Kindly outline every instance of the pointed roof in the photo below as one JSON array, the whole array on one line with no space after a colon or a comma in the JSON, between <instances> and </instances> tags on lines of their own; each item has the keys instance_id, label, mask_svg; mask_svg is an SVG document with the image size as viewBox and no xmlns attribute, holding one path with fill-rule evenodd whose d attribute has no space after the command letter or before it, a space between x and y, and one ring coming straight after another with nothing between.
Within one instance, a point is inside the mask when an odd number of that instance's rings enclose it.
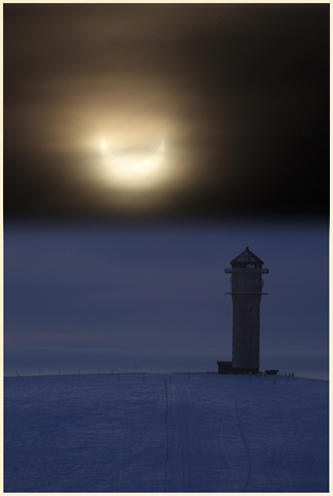
<instances>
[{"instance_id":1,"label":"pointed roof","mask_svg":"<svg viewBox=\"0 0 333 496\"><path fill-rule=\"evenodd\" d=\"M246 249L239 255L230 262L230 264L234 267L246 267L248 263L249 264L253 264L257 267L261 267L265 263L264 262L251 252L247 246Z\"/></svg>"}]
</instances>

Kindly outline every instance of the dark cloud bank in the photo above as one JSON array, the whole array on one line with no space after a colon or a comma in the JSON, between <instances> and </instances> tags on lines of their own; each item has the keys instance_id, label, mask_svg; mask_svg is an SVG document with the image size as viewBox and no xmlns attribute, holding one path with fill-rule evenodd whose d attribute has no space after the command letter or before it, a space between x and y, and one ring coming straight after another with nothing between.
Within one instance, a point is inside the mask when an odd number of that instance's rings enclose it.
<instances>
[{"instance_id":1,"label":"dark cloud bank","mask_svg":"<svg viewBox=\"0 0 333 496\"><path fill-rule=\"evenodd\" d=\"M123 218L127 216L189 218L221 218L227 215L328 216L329 196L329 4L228 4L98 5L4 4L4 218L34 218L42 216ZM141 130L145 131L144 144L153 146L164 136L171 163L177 171L176 179L163 191L150 195L149 208L142 208L140 196L134 197L107 187L94 187L85 175L99 158L96 144L104 133L127 135L129 142Z\"/></svg>"}]
</instances>

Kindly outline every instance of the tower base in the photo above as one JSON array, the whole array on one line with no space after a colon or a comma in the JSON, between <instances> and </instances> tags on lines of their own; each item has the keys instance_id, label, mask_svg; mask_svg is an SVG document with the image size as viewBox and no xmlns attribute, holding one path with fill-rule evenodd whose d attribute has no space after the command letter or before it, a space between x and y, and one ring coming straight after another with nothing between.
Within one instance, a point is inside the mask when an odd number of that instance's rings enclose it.
<instances>
[{"instance_id":1,"label":"tower base","mask_svg":"<svg viewBox=\"0 0 333 496\"><path fill-rule=\"evenodd\" d=\"M255 367L232 367L232 373L235 374L256 374L259 372L259 368Z\"/></svg>"},{"instance_id":2,"label":"tower base","mask_svg":"<svg viewBox=\"0 0 333 496\"><path fill-rule=\"evenodd\" d=\"M224 361L219 361L217 362L218 366L218 373L221 374L255 374L259 373L259 368L255 367L234 367L232 366L232 362Z\"/></svg>"}]
</instances>

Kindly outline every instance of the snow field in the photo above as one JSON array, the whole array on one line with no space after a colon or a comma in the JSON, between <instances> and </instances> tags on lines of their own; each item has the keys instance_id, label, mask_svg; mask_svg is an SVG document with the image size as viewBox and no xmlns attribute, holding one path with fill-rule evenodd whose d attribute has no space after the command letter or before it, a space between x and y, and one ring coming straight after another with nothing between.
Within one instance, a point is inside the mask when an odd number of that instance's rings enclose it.
<instances>
[{"instance_id":1,"label":"snow field","mask_svg":"<svg viewBox=\"0 0 333 496\"><path fill-rule=\"evenodd\" d=\"M4 445L5 449L4 486L6 492L314 492L328 491L328 382L294 377L242 376L207 374L138 374L25 377L5 377Z\"/></svg>"}]
</instances>

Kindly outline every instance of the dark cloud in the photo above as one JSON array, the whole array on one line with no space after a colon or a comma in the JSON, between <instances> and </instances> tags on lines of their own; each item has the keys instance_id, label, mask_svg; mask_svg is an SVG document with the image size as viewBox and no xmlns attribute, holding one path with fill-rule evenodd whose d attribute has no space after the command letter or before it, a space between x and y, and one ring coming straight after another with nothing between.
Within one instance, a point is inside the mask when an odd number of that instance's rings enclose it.
<instances>
[{"instance_id":1,"label":"dark cloud","mask_svg":"<svg viewBox=\"0 0 333 496\"><path fill-rule=\"evenodd\" d=\"M226 214L249 215L264 211L265 215L327 215L329 202L329 4L123 4L4 4L4 217L37 217L42 215L116 218L137 215L150 216L221 217ZM151 151L164 137L166 144L166 162L173 174L168 182L147 193L122 191L97 177L101 137L113 139L116 151L139 146Z\"/></svg>"}]
</instances>

